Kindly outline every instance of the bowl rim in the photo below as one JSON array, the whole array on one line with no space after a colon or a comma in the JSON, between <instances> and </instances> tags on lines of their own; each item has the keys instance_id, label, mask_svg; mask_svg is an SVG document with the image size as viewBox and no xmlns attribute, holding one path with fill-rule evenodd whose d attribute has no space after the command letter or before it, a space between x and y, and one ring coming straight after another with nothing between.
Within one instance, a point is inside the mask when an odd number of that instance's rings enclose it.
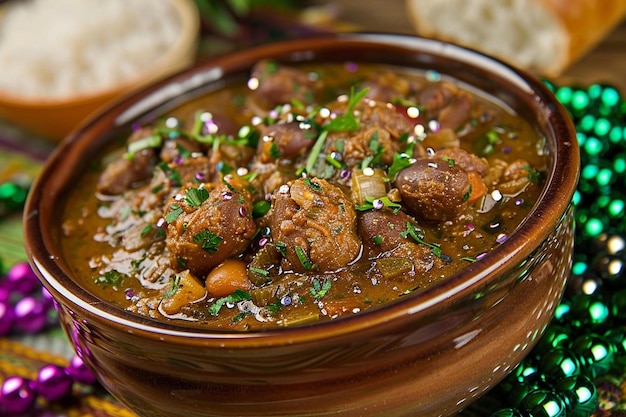
<instances>
[{"instance_id":1,"label":"bowl rim","mask_svg":"<svg viewBox=\"0 0 626 417\"><path fill-rule=\"evenodd\" d=\"M61 96L33 95L23 96L18 93L0 90L0 103L4 106L39 109L54 107L60 108L73 107L95 101L100 101L102 97L113 96L138 86L145 84L146 80L153 80L167 67L169 63L180 58L190 47L195 49L200 26L200 18L198 10L193 0L168 0L175 12L180 18L181 29L177 37L168 50L151 65L138 73L113 85L106 86L90 92L80 92L67 96ZM0 9L0 17L3 15Z\"/></svg>"},{"instance_id":2,"label":"bowl rim","mask_svg":"<svg viewBox=\"0 0 626 417\"><path fill-rule=\"evenodd\" d=\"M531 237L540 237L539 242L543 242L564 217L569 207L577 184L580 164L576 135L573 124L566 111L547 86L534 76L512 67L497 59L458 45L414 35L387 33L359 33L317 34L306 38L285 40L221 56L174 75L133 93L114 103L127 109L144 98L168 91L168 85L191 80L201 71L209 72L232 60L243 59L248 62L256 62L258 57L272 56L277 53L322 50L340 45L360 46L377 45L444 57L459 60L464 64L483 69L490 68L495 76L521 89L520 93L529 96L543 112L541 116L552 130L545 135L568 138L556 142L553 154L554 165L538 202L519 228L503 243L480 259L452 276L426 289L415 296L409 296L381 307L343 318L299 327L270 329L252 332L218 331L167 323L143 317L104 303L64 275L64 271L48 251L39 222L39 211L45 208L46 180L63 161L62 156L71 148L80 145L80 137L97 123L98 117L115 108L111 106L91 118L59 145L36 180L29 194L24 215L24 227L28 259L46 288L69 304L71 309L79 308L93 321L108 322L149 339L187 345L241 348L254 348L307 343L313 341L330 343L339 339L348 340L358 332L359 336L375 334L396 325L404 325L426 315L434 314L471 293L475 287L483 288L494 280L492 273L503 266L509 268L524 261L535 249Z\"/></svg>"}]
</instances>

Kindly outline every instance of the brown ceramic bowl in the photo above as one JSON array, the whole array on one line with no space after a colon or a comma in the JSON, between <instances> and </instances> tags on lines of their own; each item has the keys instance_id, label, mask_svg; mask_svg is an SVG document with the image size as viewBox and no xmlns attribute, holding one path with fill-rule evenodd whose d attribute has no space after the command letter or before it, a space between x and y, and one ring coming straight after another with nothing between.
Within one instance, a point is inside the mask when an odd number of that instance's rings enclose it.
<instances>
[{"instance_id":1,"label":"brown ceramic bowl","mask_svg":"<svg viewBox=\"0 0 626 417\"><path fill-rule=\"evenodd\" d=\"M111 100L142 86L163 78L190 66L195 60L197 40L200 22L197 9L193 1L187 0L169 0L180 19L182 29L172 47L150 67L130 79L123 80L119 84L99 90L85 92L68 97L61 98L42 96L23 96L12 93L0 91L0 117L30 133L54 142L58 142L62 139L83 120ZM0 22L2 19L2 8L0 8Z\"/></svg>"},{"instance_id":2,"label":"brown ceramic bowl","mask_svg":"<svg viewBox=\"0 0 626 417\"><path fill-rule=\"evenodd\" d=\"M377 34L345 34L273 44L215 59L134 94L91 119L62 143L31 190L25 214L25 233L29 258L43 283L57 301L62 324L77 350L107 390L141 416L386 416L446 416L462 409L502 380L526 355L544 331L561 296L570 270L573 241L572 198L578 179L579 155L574 129L565 111L542 83L491 58L449 44L409 36ZM526 220L506 242L463 271L425 291L380 308L330 322L252 333L233 333L198 330L158 322L123 311L88 293L71 274L59 245L59 209L68 190L102 148L134 120L167 111L169 105L177 105L220 85L219 81L228 74L247 72L256 61L267 57L285 61L367 61L440 71L498 98L527 119L546 136L549 167L545 189Z\"/></svg>"}]
</instances>

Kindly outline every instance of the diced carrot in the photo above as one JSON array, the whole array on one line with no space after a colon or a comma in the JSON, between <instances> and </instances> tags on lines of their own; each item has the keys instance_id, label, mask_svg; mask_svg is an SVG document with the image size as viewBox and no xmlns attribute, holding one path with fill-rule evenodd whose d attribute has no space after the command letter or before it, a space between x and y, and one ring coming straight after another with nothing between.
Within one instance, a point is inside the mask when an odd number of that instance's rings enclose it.
<instances>
[{"instance_id":1,"label":"diced carrot","mask_svg":"<svg viewBox=\"0 0 626 417\"><path fill-rule=\"evenodd\" d=\"M471 188L471 192L467 202L472 203L483 196L487 194L487 188L482 179L480 175L476 172L469 172L468 175L469 181Z\"/></svg>"},{"instance_id":2,"label":"diced carrot","mask_svg":"<svg viewBox=\"0 0 626 417\"><path fill-rule=\"evenodd\" d=\"M214 297L222 297L231 294L237 289L246 290L250 288L251 284L248 278L247 273L246 263L237 259L227 259L212 270L207 276L205 282L208 293Z\"/></svg>"}]
</instances>

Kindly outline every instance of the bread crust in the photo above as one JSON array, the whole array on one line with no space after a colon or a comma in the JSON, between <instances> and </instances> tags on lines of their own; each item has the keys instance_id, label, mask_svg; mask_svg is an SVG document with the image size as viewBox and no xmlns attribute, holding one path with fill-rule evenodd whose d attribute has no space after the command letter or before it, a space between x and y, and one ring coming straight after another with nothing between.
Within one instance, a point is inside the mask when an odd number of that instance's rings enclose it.
<instances>
[{"instance_id":1,"label":"bread crust","mask_svg":"<svg viewBox=\"0 0 626 417\"><path fill-rule=\"evenodd\" d=\"M553 29L551 35L558 38L558 43L563 45L564 51L554 51L549 60L532 66L527 69L545 76L555 77L559 75L570 65L591 49L626 17L626 0L522 0L528 3L528 7L540 7L550 18ZM423 36L441 39L462 44L513 63L517 64L513 49L510 54L494 53L483 45L468 42L463 33L452 34L435 25L433 19L428 19L425 15L424 10L440 0L407 0L406 5L409 19L417 33ZM489 0L491 7L507 8L508 1ZM476 25L487 24L489 22L475 22ZM490 33L491 36L498 37L500 33ZM455 10L446 10L451 15ZM456 0L460 3L468 0ZM457 19L464 19L460 14Z\"/></svg>"}]
</instances>

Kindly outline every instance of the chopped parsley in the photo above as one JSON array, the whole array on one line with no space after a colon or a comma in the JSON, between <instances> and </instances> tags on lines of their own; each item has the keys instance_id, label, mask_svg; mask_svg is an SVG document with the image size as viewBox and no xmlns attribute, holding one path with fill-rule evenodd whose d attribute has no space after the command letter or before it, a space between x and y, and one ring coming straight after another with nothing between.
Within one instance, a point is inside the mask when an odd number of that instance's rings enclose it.
<instances>
[{"instance_id":1,"label":"chopped parsley","mask_svg":"<svg viewBox=\"0 0 626 417\"><path fill-rule=\"evenodd\" d=\"M269 152L269 156L275 159L279 158L281 156L281 152L280 149L275 141L273 141L270 146Z\"/></svg>"},{"instance_id":2,"label":"chopped parsley","mask_svg":"<svg viewBox=\"0 0 626 417\"><path fill-rule=\"evenodd\" d=\"M332 285L332 281L329 279L327 279L322 282L316 278L312 282L312 286L309 290L310 295L315 299L319 299L325 297L328 293Z\"/></svg>"},{"instance_id":3,"label":"chopped parsley","mask_svg":"<svg viewBox=\"0 0 626 417\"><path fill-rule=\"evenodd\" d=\"M174 221L182 214L183 210L181 206L177 204L171 204L170 207L170 211L166 214L164 218L167 223L171 223Z\"/></svg>"},{"instance_id":4,"label":"chopped parsley","mask_svg":"<svg viewBox=\"0 0 626 417\"><path fill-rule=\"evenodd\" d=\"M217 315L223 306L228 303L232 303L234 304L243 301L247 300L251 300L251 296L248 292L241 290L236 290L232 294L218 299L209 307L209 313L214 316Z\"/></svg>"},{"instance_id":5,"label":"chopped parsley","mask_svg":"<svg viewBox=\"0 0 626 417\"><path fill-rule=\"evenodd\" d=\"M202 249L210 253L214 253L218 251L218 246L223 242L223 238L213 233L206 228L193 236L193 240L200 245Z\"/></svg>"},{"instance_id":6,"label":"chopped parsley","mask_svg":"<svg viewBox=\"0 0 626 417\"><path fill-rule=\"evenodd\" d=\"M187 189L185 197L185 202L191 207L197 208L205 201L209 198L209 192L205 188L199 187L197 188L191 188Z\"/></svg>"},{"instance_id":7,"label":"chopped parsley","mask_svg":"<svg viewBox=\"0 0 626 417\"><path fill-rule=\"evenodd\" d=\"M181 186L182 184L182 179L180 173L174 169L170 168L168 164L165 162L161 162L158 166L164 173L170 182L173 186Z\"/></svg>"},{"instance_id":8,"label":"chopped parsley","mask_svg":"<svg viewBox=\"0 0 626 417\"><path fill-rule=\"evenodd\" d=\"M531 183L536 184L540 183L544 180L545 176L544 172L538 170L530 166L526 166L525 168L528 173L528 178Z\"/></svg>"},{"instance_id":9,"label":"chopped parsley","mask_svg":"<svg viewBox=\"0 0 626 417\"><path fill-rule=\"evenodd\" d=\"M126 275L116 270L106 271L103 275L98 276L95 280L97 284L114 286L116 288L120 284L121 284L124 279Z\"/></svg>"},{"instance_id":10,"label":"chopped parsley","mask_svg":"<svg viewBox=\"0 0 626 417\"><path fill-rule=\"evenodd\" d=\"M295 250L296 254L298 258L298 259L305 270L309 270L313 268L315 266L314 265L311 261L302 247L296 245Z\"/></svg>"},{"instance_id":11,"label":"chopped parsley","mask_svg":"<svg viewBox=\"0 0 626 417\"><path fill-rule=\"evenodd\" d=\"M178 290L180 286L180 283L181 279L180 275L175 275L174 277L170 278L170 288L163 296L163 298L169 298L173 296Z\"/></svg>"},{"instance_id":12,"label":"chopped parsley","mask_svg":"<svg viewBox=\"0 0 626 417\"><path fill-rule=\"evenodd\" d=\"M425 246L429 247L434 255L447 262L450 262L450 257L442 254L441 249L439 244L426 242L424 239L425 236L423 230L417 227L410 222L406 222L406 231L401 232L401 236L405 238L411 237L414 241Z\"/></svg>"},{"instance_id":13,"label":"chopped parsley","mask_svg":"<svg viewBox=\"0 0 626 417\"><path fill-rule=\"evenodd\" d=\"M352 131L357 130L361 127L358 120L354 115L354 109L359 102L366 96L370 88L366 88L356 93L353 87L349 98L347 110L344 115L338 116L330 121L324 128L325 131Z\"/></svg>"},{"instance_id":14,"label":"chopped parsley","mask_svg":"<svg viewBox=\"0 0 626 417\"><path fill-rule=\"evenodd\" d=\"M285 257L287 253L287 246L284 242L278 241L275 244L276 247L283 257Z\"/></svg>"},{"instance_id":15,"label":"chopped parsley","mask_svg":"<svg viewBox=\"0 0 626 417\"><path fill-rule=\"evenodd\" d=\"M309 177L305 177L303 181L304 181L304 183L310 187L313 191L318 192L321 190L321 185L316 182L311 181L311 180Z\"/></svg>"},{"instance_id":16,"label":"chopped parsley","mask_svg":"<svg viewBox=\"0 0 626 417\"><path fill-rule=\"evenodd\" d=\"M384 207L392 209L395 214L402 208L401 204L393 202L389 198L385 196L380 198L366 197L366 203L359 205L354 206L358 211L379 210Z\"/></svg>"},{"instance_id":17,"label":"chopped parsley","mask_svg":"<svg viewBox=\"0 0 626 417\"><path fill-rule=\"evenodd\" d=\"M264 277L268 277L270 274L271 273L267 270L259 268L253 267L251 267L249 268L250 272L260 275Z\"/></svg>"},{"instance_id":18,"label":"chopped parsley","mask_svg":"<svg viewBox=\"0 0 626 417\"><path fill-rule=\"evenodd\" d=\"M408 166L412 165L413 161L406 152L399 153L401 152L396 152L391 166L389 167L387 175L388 176L388 180L393 181L398 173Z\"/></svg>"},{"instance_id":19,"label":"chopped parsley","mask_svg":"<svg viewBox=\"0 0 626 417\"><path fill-rule=\"evenodd\" d=\"M151 232L153 231L153 225L149 224L145 226L144 226L141 231L140 233L142 237L147 235Z\"/></svg>"}]
</instances>

